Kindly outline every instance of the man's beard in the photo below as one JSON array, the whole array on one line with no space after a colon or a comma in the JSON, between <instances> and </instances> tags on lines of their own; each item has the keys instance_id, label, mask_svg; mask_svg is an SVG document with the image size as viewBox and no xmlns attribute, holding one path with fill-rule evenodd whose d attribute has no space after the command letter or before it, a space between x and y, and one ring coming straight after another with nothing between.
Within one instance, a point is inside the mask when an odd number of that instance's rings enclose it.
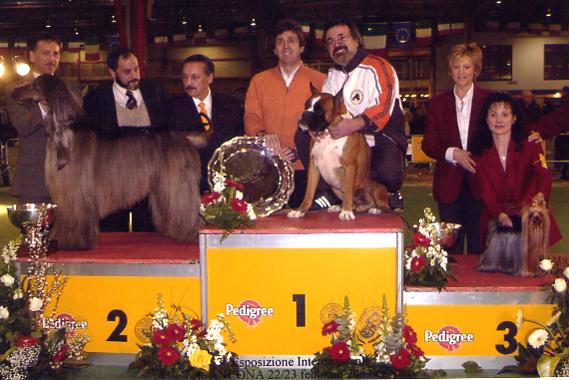
<instances>
[{"instance_id":1,"label":"man's beard","mask_svg":"<svg viewBox=\"0 0 569 380\"><path fill-rule=\"evenodd\" d=\"M138 89L140 84L140 80L136 79L134 79L130 81L127 83L122 82L118 76L116 76L115 79L118 85L128 90L134 91Z\"/></svg>"}]
</instances>

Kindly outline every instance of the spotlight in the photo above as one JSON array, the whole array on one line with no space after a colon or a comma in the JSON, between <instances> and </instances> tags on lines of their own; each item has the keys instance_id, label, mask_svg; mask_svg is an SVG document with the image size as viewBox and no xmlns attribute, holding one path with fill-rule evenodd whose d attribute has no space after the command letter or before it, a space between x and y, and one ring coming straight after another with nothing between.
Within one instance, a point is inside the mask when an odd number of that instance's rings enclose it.
<instances>
[{"instance_id":1,"label":"spotlight","mask_svg":"<svg viewBox=\"0 0 569 380\"><path fill-rule=\"evenodd\" d=\"M116 23L117 21L114 14L110 17L112 17L111 21L112 23Z\"/></svg>"},{"instance_id":2,"label":"spotlight","mask_svg":"<svg viewBox=\"0 0 569 380\"><path fill-rule=\"evenodd\" d=\"M187 25L188 23L188 22L185 16L183 17L182 18L182 25Z\"/></svg>"},{"instance_id":3,"label":"spotlight","mask_svg":"<svg viewBox=\"0 0 569 380\"><path fill-rule=\"evenodd\" d=\"M552 15L551 9L549 8L546 10L545 17L551 17Z\"/></svg>"},{"instance_id":4,"label":"spotlight","mask_svg":"<svg viewBox=\"0 0 569 380\"><path fill-rule=\"evenodd\" d=\"M25 76L29 73L31 68L30 68L29 64L25 62L24 58L20 56L15 56L13 60L14 62L17 74L21 76Z\"/></svg>"},{"instance_id":5,"label":"spotlight","mask_svg":"<svg viewBox=\"0 0 569 380\"><path fill-rule=\"evenodd\" d=\"M52 26L49 20L47 20L46 23L45 27L49 29L49 28L53 27Z\"/></svg>"},{"instance_id":6,"label":"spotlight","mask_svg":"<svg viewBox=\"0 0 569 380\"><path fill-rule=\"evenodd\" d=\"M255 18L252 18L250 24L250 26L254 27L256 26L256 22Z\"/></svg>"},{"instance_id":7,"label":"spotlight","mask_svg":"<svg viewBox=\"0 0 569 380\"><path fill-rule=\"evenodd\" d=\"M198 27L198 32L203 32L203 29L201 24L199 24Z\"/></svg>"}]
</instances>

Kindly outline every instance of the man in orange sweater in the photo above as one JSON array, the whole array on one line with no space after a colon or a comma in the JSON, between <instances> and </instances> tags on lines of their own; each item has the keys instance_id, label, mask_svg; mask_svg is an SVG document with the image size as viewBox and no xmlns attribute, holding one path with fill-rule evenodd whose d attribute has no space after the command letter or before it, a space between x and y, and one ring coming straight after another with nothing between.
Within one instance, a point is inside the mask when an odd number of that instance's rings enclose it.
<instances>
[{"instance_id":1,"label":"man in orange sweater","mask_svg":"<svg viewBox=\"0 0 569 380\"><path fill-rule=\"evenodd\" d=\"M310 83L320 89L325 79L325 75L304 65L300 58L305 46L305 38L299 23L293 20L285 19L278 23L275 35L274 52L278 59L278 66L257 74L252 78L246 95L244 120L245 126L245 133L252 136L261 135L276 135L280 142L279 153L284 158L292 163L295 170L295 190L289 202L291 207L297 207L303 197L305 188L305 169L302 164L297 158L294 136L299 118L304 109L305 102L311 96Z\"/></svg>"}]
</instances>

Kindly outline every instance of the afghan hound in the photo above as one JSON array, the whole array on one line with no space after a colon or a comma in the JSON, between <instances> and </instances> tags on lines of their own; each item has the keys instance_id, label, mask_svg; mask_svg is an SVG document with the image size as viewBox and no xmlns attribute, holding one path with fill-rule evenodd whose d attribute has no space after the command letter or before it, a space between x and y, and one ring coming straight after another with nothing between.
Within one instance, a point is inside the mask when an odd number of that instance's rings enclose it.
<instances>
[{"instance_id":1,"label":"afghan hound","mask_svg":"<svg viewBox=\"0 0 569 380\"><path fill-rule=\"evenodd\" d=\"M151 135L126 136L113 139L100 139L94 131L78 127L84 115L76 97L63 81L54 76L42 75L29 86L18 88L13 97L18 101L38 101L47 106L49 110L46 117L47 149L45 166L46 180L52 199L58 205L52 235L61 250L91 249L98 244L100 219L118 210L130 207L148 196L153 222L158 232L184 242L195 241L201 222L199 215L200 197L199 191L200 169L200 157L197 149L207 141L206 132L188 141L184 134L158 133Z\"/></svg>"}]
</instances>

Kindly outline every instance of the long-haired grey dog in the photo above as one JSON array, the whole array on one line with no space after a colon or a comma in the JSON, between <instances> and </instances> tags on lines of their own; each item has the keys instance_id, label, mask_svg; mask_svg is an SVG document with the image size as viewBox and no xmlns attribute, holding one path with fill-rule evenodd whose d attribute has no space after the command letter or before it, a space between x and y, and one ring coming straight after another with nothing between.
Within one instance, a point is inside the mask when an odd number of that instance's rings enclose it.
<instances>
[{"instance_id":1,"label":"long-haired grey dog","mask_svg":"<svg viewBox=\"0 0 569 380\"><path fill-rule=\"evenodd\" d=\"M50 109L46 118L48 137L46 163L46 181L52 198L58 207L52 234L61 250L90 249L97 245L99 234L99 220L117 210L129 207L148 196L154 225L161 234L186 242L195 240L200 224L199 210L200 200L199 190L200 160L197 147L206 141L205 133L188 142L183 134L158 133L150 136L131 136L114 139L101 139L92 131L75 127L83 114L76 98L63 81L54 76L44 75L37 78L32 85L17 89L14 93L14 98L19 101L33 100L42 102Z\"/></svg>"}]
</instances>

